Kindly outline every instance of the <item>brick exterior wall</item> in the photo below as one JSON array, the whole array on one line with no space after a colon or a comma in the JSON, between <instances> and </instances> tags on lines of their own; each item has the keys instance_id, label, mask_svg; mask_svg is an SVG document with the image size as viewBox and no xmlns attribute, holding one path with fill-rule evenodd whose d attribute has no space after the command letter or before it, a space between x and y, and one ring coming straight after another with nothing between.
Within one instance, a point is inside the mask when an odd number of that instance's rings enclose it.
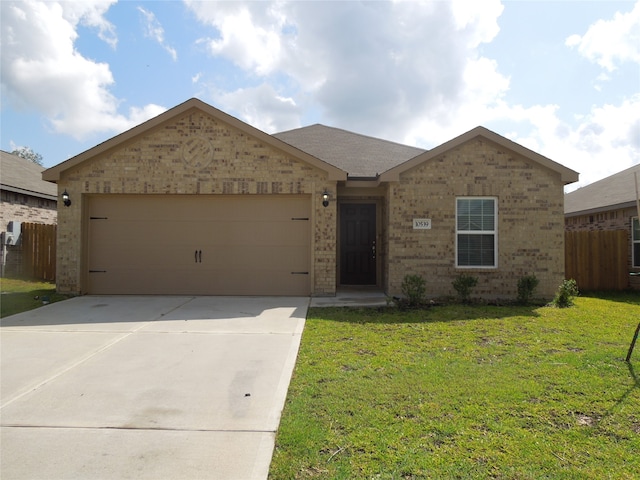
<instances>
[{"instance_id":1,"label":"brick exterior wall","mask_svg":"<svg viewBox=\"0 0 640 480\"><path fill-rule=\"evenodd\" d=\"M0 194L0 231L6 232L10 221L15 221L22 223L30 223L53 224L57 224L57 202L53 200L3 190ZM3 245L0 254L1 275L9 277L18 276L22 273L23 265L22 245Z\"/></svg>"},{"instance_id":2,"label":"brick exterior wall","mask_svg":"<svg viewBox=\"0 0 640 480\"><path fill-rule=\"evenodd\" d=\"M589 214L572 216L565 218L565 229L568 231L588 231L611 230L625 230L627 234L629 249L627 265L629 272L640 272L640 268L633 267L632 238L631 223L633 218L638 216L637 207L629 207ZM640 276L629 276L629 287L635 290L640 290Z\"/></svg>"},{"instance_id":3,"label":"brick exterior wall","mask_svg":"<svg viewBox=\"0 0 640 480\"><path fill-rule=\"evenodd\" d=\"M427 293L430 297L452 296L456 294L451 284L459 274L466 273L478 277L479 282L472 292L472 297L488 299L517 298L517 281L524 275L536 275L539 280L536 297L551 299L564 277L564 212L563 184L558 174L484 139L476 138L402 174L399 182L390 183L385 207L389 264L385 273L387 292L391 295L399 294L404 276L408 274L420 274L426 279ZM498 268L456 268L455 236L456 232L456 197L497 197ZM413 230L412 218L429 218L433 221L431 230Z\"/></svg>"},{"instance_id":4,"label":"brick exterior wall","mask_svg":"<svg viewBox=\"0 0 640 480\"><path fill-rule=\"evenodd\" d=\"M53 224L57 224L57 201L2 190L1 194L0 209L0 230L5 231L9 221L17 221L23 223L32 223Z\"/></svg>"},{"instance_id":5,"label":"brick exterior wall","mask_svg":"<svg viewBox=\"0 0 640 480\"><path fill-rule=\"evenodd\" d=\"M203 195L234 194L245 195L266 194L270 195L309 194L313 200L312 223L311 286L313 295L335 295L336 279L336 202L332 200L327 208L322 206L322 192L327 188L335 196L336 182L328 182L326 173L308 164L295 159L198 110L193 110L134 139L62 173L58 188L67 190L72 200L71 207L59 206L57 285L59 292L83 293L83 219L83 196L90 194L194 194ZM198 144L198 138L210 140L214 154L210 163L199 161L208 155L208 144Z\"/></svg>"}]
</instances>

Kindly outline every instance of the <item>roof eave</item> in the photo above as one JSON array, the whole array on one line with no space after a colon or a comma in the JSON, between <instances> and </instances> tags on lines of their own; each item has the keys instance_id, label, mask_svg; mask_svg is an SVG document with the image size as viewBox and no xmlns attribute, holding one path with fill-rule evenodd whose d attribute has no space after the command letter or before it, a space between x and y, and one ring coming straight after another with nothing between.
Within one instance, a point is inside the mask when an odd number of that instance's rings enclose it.
<instances>
[{"instance_id":1,"label":"roof eave","mask_svg":"<svg viewBox=\"0 0 640 480\"><path fill-rule=\"evenodd\" d=\"M57 197L56 195L24 189L19 187L15 187L2 184L4 185L0 185L0 190L9 191L15 193L17 193L34 197L57 201Z\"/></svg>"},{"instance_id":2,"label":"roof eave","mask_svg":"<svg viewBox=\"0 0 640 480\"><path fill-rule=\"evenodd\" d=\"M617 204L591 208L587 209L573 211L569 212L565 212L565 217L569 218L578 216L594 214L623 209L630 208L636 208L637 206L636 200Z\"/></svg>"}]
</instances>

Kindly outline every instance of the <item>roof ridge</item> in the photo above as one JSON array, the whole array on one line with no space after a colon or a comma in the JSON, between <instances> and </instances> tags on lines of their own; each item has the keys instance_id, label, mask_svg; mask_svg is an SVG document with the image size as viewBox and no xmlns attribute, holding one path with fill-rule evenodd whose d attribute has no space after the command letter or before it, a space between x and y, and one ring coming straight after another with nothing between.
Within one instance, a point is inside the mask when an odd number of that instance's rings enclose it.
<instances>
[{"instance_id":1,"label":"roof ridge","mask_svg":"<svg viewBox=\"0 0 640 480\"><path fill-rule=\"evenodd\" d=\"M348 130L343 128L330 126L323 124L319 123L315 123L307 126L280 132L275 133L272 135L276 136L280 134L286 134L297 130L301 130L308 129L314 127L320 127L331 130L335 131L339 131L351 135L353 135L364 138L377 141L415 149L424 152L429 150L424 148L406 144L395 141L356 132Z\"/></svg>"}]
</instances>

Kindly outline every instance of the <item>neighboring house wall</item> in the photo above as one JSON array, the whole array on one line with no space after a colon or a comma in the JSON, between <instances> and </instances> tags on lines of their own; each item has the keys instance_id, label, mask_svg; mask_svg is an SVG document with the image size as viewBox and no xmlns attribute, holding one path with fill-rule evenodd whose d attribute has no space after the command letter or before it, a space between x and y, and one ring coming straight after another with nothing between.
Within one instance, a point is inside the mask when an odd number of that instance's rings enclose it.
<instances>
[{"instance_id":1,"label":"neighboring house wall","mask_svg":"<svg viewBox=\"0 0 640 480\"><path fill-rule=\"evenodd\" d=\"M313 202L312 219L312 270L311 287L315 295L335 294L336 281L336 203L334 198L326 208L321 204L322 192L327 188L334 194L337 182L327 181L327 173L264 144L241 131L196 110L158 127L92 159L62 172L59 183L71 195L72 203L70 207L59 207L57 287L60 292L83 292L83 234L83 207L82 196L88 194L194 194L203 195L236 194L245 195L266 194L271 195L310 194ZM179 157L186 142L195 135L202 135L212 140L215 146L214 161L206 167L189 166Z\"/></svg>"},{"instance_id":2,"label":"neighboring house wall","mask_svg":"<svg viewBox=\"0 0 640 480\"><path fill-rule=\"evenodd\" d=\"M615 208L610 210L573 216L567 215L565 219L565 229L568 231L591 231L614 230L623 230L627 232L628 257L627 266L628 271L640 273L640 266L633 266L632 224L632 220L638 216L637 208L635 207ZM640 291L640 276L636 275L630 275L629 280L629 287Z\"/></svg>"},{"instance_id":3,"label":"neighboring house wall","mask_svg":"<svg viewBox=\"0 0 640 480\"><path fill-rule=\"evenodd\" d=\"M568 231L584 231L607 230L622 230L631 231L631 219L637 215L637 210L634 206L629 208L624 208L614 209L602 212L567 217L565 220L565 229Z\"/></svg>"},{"instance_id":4,"label":"neighboring house wall","mask_svg":"<svg viewBox=\"0 0 640 480\"><path fill-rule=\"evenodd\" d=\"M19 225L25 223L48 224L57 224L57 217L56 186L42 180L42 172L44 168L28 160L0 150L0 236L2 243L0 250L0 271L3 276L23 275L23 249L19 233L21 229Z\"/></svg>"},{"instance_id":5,"label":"neighboring house wall","mask_svg":"<svg viewBox=\"0 0 640 480\"><path fill-rule=\"evenodd\" d=\"M390 183L388 198L388 255L389 261L386 290L391 295L400 294L402 279L408 274L421 274L426 280L427 294L432 297L455 295L452 283L459 274L465 273L478 277L479 281L471 294L488 298L515 298L517 294L517 282L524 275L536 275L540 282L536 292L537 297L551 298L564 277L563 182L558 174L484 139L475 139L399 175L401 181ZM456 268L456 197L495 197L497 201L498 268ZM433 226L427 230L413 230L413 218L430 218Z\"/></svg>"},{"instance_id":6,"label":"neighboring house wall","mask_svg":"<svg viewBox=\"0 0 640 480\"><path fill-rule=\"evenodd\" d=\"M23 223L32 223L57 224L57 202L49 199L35 197L24 194L2 190L0 195L1 199L0 204L0 223L5 231L9 221L17 221Z\"/></svg>"},{"instance_id":7,"label":"neighboring house wall","mask_svg":"<svg viewBox=\"0 0 640 480\"><path fill-rule=\"evenodd\" d=\"M0 231L5 232L9 229L9 222L52 224L57 224L57 201L10 191L2 190L0 194ZM3 233L1 249L0 256L1 276L18 276L22 274L23 268L23 256L21 241L16 245L6 245L6 237L7 233Z\"/></svg>"}]
</instances>

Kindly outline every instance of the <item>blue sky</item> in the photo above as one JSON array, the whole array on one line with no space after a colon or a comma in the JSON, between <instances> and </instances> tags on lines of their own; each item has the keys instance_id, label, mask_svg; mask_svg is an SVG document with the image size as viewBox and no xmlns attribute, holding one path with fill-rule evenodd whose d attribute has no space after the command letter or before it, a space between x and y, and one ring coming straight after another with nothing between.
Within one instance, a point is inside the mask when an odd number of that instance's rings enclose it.
<instances>
[{"instance_id":1,"label":"blue sky","mask_svg":"<svg viewBox=\"0 0 640 480\"><path fill-rule=\"evenodd\" d=\"M581 173L581 180L571 190L640 163L640 1L506 1L492 0L364 2L346 1L307 2L122 1L100 0L69 2L1 1L1 114L0 149L7 151L26 145L42 155L46 167L53 166L194 96L270 134L317 123L430 149L480 124Z\"/></svg>"}]
</instances>

